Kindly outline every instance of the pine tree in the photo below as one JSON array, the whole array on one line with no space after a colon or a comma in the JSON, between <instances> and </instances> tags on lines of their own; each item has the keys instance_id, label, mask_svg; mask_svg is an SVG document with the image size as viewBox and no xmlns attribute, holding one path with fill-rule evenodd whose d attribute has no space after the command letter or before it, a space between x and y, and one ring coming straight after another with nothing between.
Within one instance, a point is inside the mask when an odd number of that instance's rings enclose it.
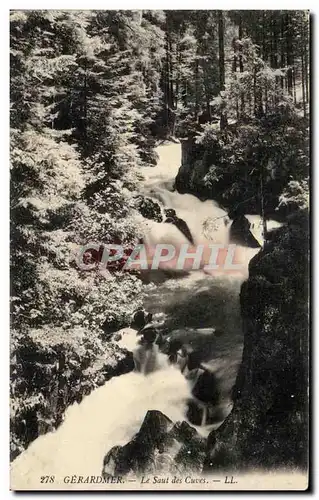
<instances>
[{"instance_id":1,"label":"pine tree","mask_svg":"<svg viewBox=\"0 0 319 500\"><path fill-rule=\"evenodd\" d=\"M13 11L11 22L12 77L11 148L11 221L12 327L15 331L12 347L13 375L12 452L14 456L39 434L48 430L48 424L57 425L68 401L55 395L62 383L63 372L59 371L48 382L42 372L40 384L33 383L39 366L35 362L29 369L27 379L24 370L28 352L44 357L49 353L60 364L68 351L68 362L78 364L81 349L87 344L87 363L94 363L103 353L101 326L110 323L122 326L141 299L140 293L142 285L136 276L122 273L114 284L114 279L107 280L94 270L90 273L82 272L75 266L74 257L80 246L93 240L131 242L138 238L138 230L134 221L134 204L121 179L125 172L126 186L134 187L135 177L134 170L139 163L136 135L138 125L147 113L145 106L145 90L142 84L142 71L133 66L130 57L137 47L119 49L118 41L110 32L106 19L100 34L94 33L98 26L98 17L95 12L57 11ZM93 389L98 373L93 370L92 374L81 374L79 382ZM30 432L18 435L24 421ZM117 348L110 343L107 349L114 355ZM78 396L72 392L73 401Z\"/></svg>"}]
</instances>

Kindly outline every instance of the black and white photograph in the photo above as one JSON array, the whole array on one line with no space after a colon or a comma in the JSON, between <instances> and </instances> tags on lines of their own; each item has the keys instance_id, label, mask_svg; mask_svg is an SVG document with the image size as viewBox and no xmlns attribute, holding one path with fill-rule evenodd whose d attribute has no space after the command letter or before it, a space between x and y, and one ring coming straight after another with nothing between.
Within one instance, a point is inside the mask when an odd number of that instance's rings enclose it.
<instances>
[{"instance_id":1,"label":"black and white photograph","mask_svg":"<svg viewBox=\"0 0 319 500\"><path fill-rule=\"evenodd\" d=\"M309 229L311 74L311 13L307 10L190 10L186 10L14 9L9 12L10 21L10 488L14 491L250 491L306 491L309 486L310 246Z\"/></svg>"}]
</instances>

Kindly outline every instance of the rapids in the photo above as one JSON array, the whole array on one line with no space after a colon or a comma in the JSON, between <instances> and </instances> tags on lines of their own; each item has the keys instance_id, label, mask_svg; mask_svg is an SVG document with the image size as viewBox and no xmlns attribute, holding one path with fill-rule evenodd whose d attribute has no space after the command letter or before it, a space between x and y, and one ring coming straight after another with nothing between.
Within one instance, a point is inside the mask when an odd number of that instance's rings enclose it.
<instances>
[{"instance_id":1,"label":"rapids","mask_svg":"<svg viewBox=\"0 0 319 500\"><path fill-rule=\"evenodd\" d=\"M127 443L139 429L147 410L154 409L161 411L174 421L185 419L186 402L190 395L191 385L176 367L168 364L166 356L153 351L147 358L149 364L151 355L157 362L152 364L151 373L144 367L140 373L132 372L112 379L83 399L80 404L75 403L67 409L63 422L57 430L39 437L19 456L13 461L11 469L11 488L37 489L40 485L40 478L45 475L56 476L54 487L64 489L63 476L75 474L87 476L101 474L103 458L113 446ZM225 394L224 406L229 413L231 405L228 395L235 379L242 353L243 339L239 306L239 292L244 276L225 276L211 277L200 270L171 276L164 275L146 297L144 306L150 312L164 314L174 334L190 345L195 344L202 353L203 362L218 375ZM160 201L165 208L173 208L179 217L185 220L189 227L195 242L228 242L228 228L223 221L228 214L212 201L201 201L192 195L173 192L172 187L181 159L180 143L158 146L160 158L157 167L148 167L143 170L145 178L140 192ZM186 238L174 225L147 221L146 239L151 245L160 242L177 244L187 242ZM135 352L138 350L136 332L130 329L124 329L119 344ZM247 249L246 265L257 249ZM200 427L199 431L206 435L211 427ZM213 332L217 327L223 334L215 338Z\"/></svg>"}]
</instances>

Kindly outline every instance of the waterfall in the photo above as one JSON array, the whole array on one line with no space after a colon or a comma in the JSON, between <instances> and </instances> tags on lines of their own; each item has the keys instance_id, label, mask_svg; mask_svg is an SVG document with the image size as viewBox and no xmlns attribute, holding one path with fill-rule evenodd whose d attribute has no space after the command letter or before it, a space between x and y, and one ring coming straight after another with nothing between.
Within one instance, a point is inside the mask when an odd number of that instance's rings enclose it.
<instances>
[{"instance_id":1,"label":"waterfall","mask_svg":"<svg viewBox=\"0 0 319 500\"><path fill-rule=\"evenodd\" d=\"M201 426L205 426L207 421L207 408L205 404L203 407L203 413L202 417Z\"/></svg>"},{"instance_id":2,"label":"waterfall","mask_svg":"<svg viewBox=\"0 0 319 500\"><path fill-rule=\"evenodd\" d=\"M168 365L167 356L166 356L159 352L159 346L155 344L141 344L133 351L133 355L135 366L135 370L145 375L147 375L161 369L165 369Z\"/></svg>"},{"instance_id":3,"label":"waterfall","mask_svg":"<svg viewBox=\"0 0 319 500\"><path fill-rule=\"evenodd\" d=\"M11 469L11 488L17 488L38 489L40 477L47 475L55 475L56 481L55 486L65 487L63 480L64 475L100 475L104 457L113 446L126 444L138 431L148 410L152 409L161 411L173 421L180 421L184 420L185 405L190 393L187 381L177 368L165 364L156 371L147 374L132 372L112 379L83 399L80 404L75 403L66 410L64 421L56 431L39 437L20 455L13 461Z\"/></svg>"},{"instance_id":4,"label":"waterfall","mask_svg":"<svg viewBox=\"0 0 319 500\"><path fill-rule=\"evenodd\" d=\"M186 403L191 397L191 389L187 380L178 367L168 363L166 355L160 353L157 344L143 344L134 329L122 329L119 345L133 352L136 368L134 372L113 378L84 398L79 404L75 403L66 410L63 422L57 430L39 437L20 455L13 461L11 471L11 488L38 489L40 477L44 475L56 475L56 486L64 487L63 475L100 475L104 456L113 446L126 444L139 429L148 410L160 410L173 421L186 420ZM180 279L166 279L157 286L150 290L145 299L145 308L152 313L164 313L170 319L171 329L175 328L183 343L195 346L201 354L208 368L212 367L220 376L225 394L230 393L236 376L242 353L242 336L239 303L239 292L242 279L229 277L213 278L200 271L195 271ZM185 220L196 243L228 242L229 228L222 222L227 213L210 200L202 202L192 195L169 191L180 165L180 144L172 144L158 147L160 158L158 166L144 169L145 179L142 191L149 196L160 199L164 206L176 210L177 216ZM167 243L178 245L188 241L175 225L148 221L148 230L145 236L148 244ZM207 410L204 406L201 424L205 425L207 421ZM216 339L213 331L217 328L224 333ZM251 248L246 262L257 250ZM213 231L204 231L202 227L210 227Z\"/></svg>"}]
</instances>

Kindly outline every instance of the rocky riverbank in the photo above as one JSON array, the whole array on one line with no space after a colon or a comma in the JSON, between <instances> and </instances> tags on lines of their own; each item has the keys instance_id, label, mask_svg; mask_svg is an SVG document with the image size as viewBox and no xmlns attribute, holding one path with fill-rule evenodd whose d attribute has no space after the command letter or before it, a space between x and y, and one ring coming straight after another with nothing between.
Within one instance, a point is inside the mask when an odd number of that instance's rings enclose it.
<instances>
[{"instance_id":1,"label":"rocky riverbank","mask_svg":"<svg viewBox=\"0 0 319 500\"><path fill-rule=\"evenodd\" d=\"M200 472L205 455L205 439L198 435L195 429L185 422L178 423L174 423L160 411L153 410L147 412L145 418L139 431L129 443L123 446L114 447L105 457L102 472L104 477L120 475L124 476L130 473L138 476L143 473L147 474L151 473L155 473L159 474L163 472L168 474L191 472Z\"/></svg>"},{"instance_id":2,"label":"rocky riverbank","mask_svg":"<svg viewBox=\"0 0 319 500\"><path fill-rule=\"evenodd\" d=\"M252 260L249 267L249 279L242 284L240 296L244 335L244 348L242 361L233 390L233 409L221 425L209 434L207 442L186 422L175 423L159 412L155 411L148 412L140 429L130 442L121 447L116 447L109 451L104 459L103 474L119 474L161 472L173 473L177 470L193 470L207 472L226 469L239 470L255 468L273 468L290 467L307 468L308 402L308 332L307 328L308 316L307 289L308 254L307 215L301 213L289 219L287 226L276 230L265 246ZM213 409L217 404L219 396L215 377L208 372L198 377L192 392L195 400L208 400ZM179 337L175 334L175 343Z\"/></svg>"},{"instance_id":3,"label":"rocky riverbank","mask_svg":"<svg viewBox=\"0 0 319 500\"><path fill-rule=\"evenodd\" d=\"M42 331L33 330L23 337L23 346L17 344L17 349L13 339L13 347L11 380L13 396L11 404L11 459L15 458L33 441L39 436L55 429L61 424L65 410L76 401L78 403L88 394L114 376L118 376L133 370L134 365L132 352L121 348L112 339L105 340L93 332L87 332L83 327L72 331L55 330L54 333L49 331L46 340Z\"/></svg>"},{"instance_id":4,"label":"rocky riverbank","mask_svg":"<svg viewBox=\"0 0 319 500\"><path fill-rule=\"evenodd\" d=\"M252 259L249 269L249 278L242 286L240 299L244 330L244 346L243 357L234 389L234 406L230 415L216 432L211 433L208 440L208 453L205 463L205 470L229 467L240 469L244 467L254 467L275 468L292 466L306 468L308 459L308 367L309 345L308 318L308 213L300 213L289 219L287 227L279 229L263 250Z\"/></svg>"}]
</instances>

